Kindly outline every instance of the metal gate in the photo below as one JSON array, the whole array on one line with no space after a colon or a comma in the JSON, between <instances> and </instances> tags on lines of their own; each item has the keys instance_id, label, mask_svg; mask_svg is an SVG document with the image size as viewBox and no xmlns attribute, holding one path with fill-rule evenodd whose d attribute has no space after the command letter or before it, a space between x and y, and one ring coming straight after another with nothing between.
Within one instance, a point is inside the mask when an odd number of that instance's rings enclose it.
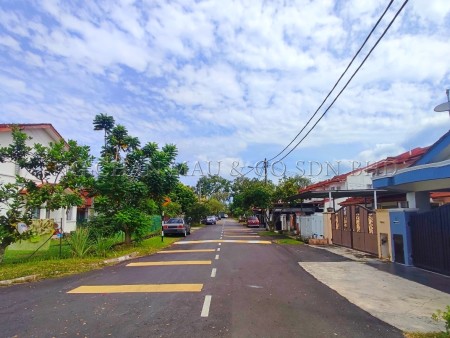
<instances>
[{"instance_id":1,"label":"metal gate","mask_svg":"<svg viewBox=\"0 0 450 338\"><path fill-rule=\"evenodd\" d=\"M355 205L342 207L335 213L331 215L332 229L332 240L334 244L340 245L361 251L367 252L378 256L377 233L375 217L375 212L364 207Z\"/></svg>"},{"instance_id":2,"label":"metal gate","mask_svg":"<svg viewBox=\"0 0 450 338\"><path fill-rule=\"evenodd\" d=\"M450 275L450 203L428 212L417 214L411 216L409 224L411 228L412 255L414 265L418 267L448 275Z\"/></svg>"}]
</instances>

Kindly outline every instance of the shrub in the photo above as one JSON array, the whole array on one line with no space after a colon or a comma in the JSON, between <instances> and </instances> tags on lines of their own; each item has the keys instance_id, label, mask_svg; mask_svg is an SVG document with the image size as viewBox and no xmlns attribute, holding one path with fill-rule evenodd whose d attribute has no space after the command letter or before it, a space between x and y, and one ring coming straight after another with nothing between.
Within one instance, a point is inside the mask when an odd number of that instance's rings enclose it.
<instances>
[{"instance_id":1,"label":"shrub","mask_svg":"<svg viewBox=\"0 0 450 338\"><path fill-rule=\"evenodd\" d=\"M446 332L449 336L450 334L450 305L447 305L445 311L439 310L438 310L432 315L432 319L436 321L443 320L445 323Z\"/></svg>"},{"instance_id":2,"label":"shrub","mask_svg":"<svg viewBox=\"0 0 450 338\"><path fill-rule=\"evenodd\" d=\"M89 228L80 228L71 234L72 235L68 238L68 242L70 245L73 256L81 258L85 257L91 251L92 247L89 238Z\"/></svg>"}]
</instances>

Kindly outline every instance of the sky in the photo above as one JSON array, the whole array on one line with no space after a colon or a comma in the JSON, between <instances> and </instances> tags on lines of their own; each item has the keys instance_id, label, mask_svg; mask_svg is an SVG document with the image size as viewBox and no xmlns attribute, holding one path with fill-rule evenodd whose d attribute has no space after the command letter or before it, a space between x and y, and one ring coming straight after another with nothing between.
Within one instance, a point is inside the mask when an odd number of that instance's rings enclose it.
<instances>
[{"instance_id":1,"label":"sky","mask_svg":"<svg viewBox=\"0 0 450 338\"><path fill-rule=\"evenodd\" d=\"M142 142L174 143L179 149L178 161L188 163L190 170L181 180L192 185L203 175L210 173L232 179L244 174L253 177L261 176L263 171L252 169L265 158L271 159L287 146L317 109L346 67L390 1L367 0L331 1L256 1L156 1L110 0L100 1L0 0L0 123L51 123L65 139L73 139L90 146L93 154L98 156L103 140L103 133L93 130L92 122L96 114L109 114ZM372 162L433 143L449 129L449 113L432 111L435 106L448 100L444 91L450 87L450 0L411 0L348 86L324 117L298 147L280 162L276 163L283 155L268 162L268 177L275 181L282 175L304 174L314 181L323 179L327 161L342 173L367 161ZM323 113L380 36L403 2L395 0L359 57L318 114Z\"/></svg>"}]
</instances>

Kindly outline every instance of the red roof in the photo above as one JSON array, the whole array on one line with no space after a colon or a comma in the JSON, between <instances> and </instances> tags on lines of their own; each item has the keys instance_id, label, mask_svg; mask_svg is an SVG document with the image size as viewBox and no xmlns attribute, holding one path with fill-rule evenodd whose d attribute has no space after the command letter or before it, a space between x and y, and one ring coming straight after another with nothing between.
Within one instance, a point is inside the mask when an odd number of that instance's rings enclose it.
<instances>
[{"instance_id":1,"label":"red roof","mask_svg":"<svg viewBox=\"0 0 450 338\"><path fill-rule=\"evenodd\" d=\"M408 167L410 165L422 156L430 147L419 147L403 153L397 156L389 157L383 160L377 162L372 165L367 171L370 172L380 168L383 168L388 165L400 164L404 164Z\"/></svg>"}]
</instances>

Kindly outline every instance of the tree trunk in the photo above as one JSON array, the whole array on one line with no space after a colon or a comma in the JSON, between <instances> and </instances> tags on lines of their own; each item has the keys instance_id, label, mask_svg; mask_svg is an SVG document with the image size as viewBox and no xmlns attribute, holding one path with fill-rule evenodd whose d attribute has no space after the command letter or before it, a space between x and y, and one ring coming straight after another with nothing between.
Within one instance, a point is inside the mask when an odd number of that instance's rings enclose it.
<instances>
[{"instance_id":1,"label":"tree trunk","mask_svg":"<svg viewBox=\"0 0 450 338\"><path fill-rule=\"evenodd\" d=\"M131 236L131 232L129 230L125 230L125 244L130 245L132 243Z\"/></svg>"},{"instance_id":2,"label":"tree trunk","mask_svg":"<svg viewBox=\"0 0 450 338\"><path fill-rule=\"evenodd\" d=\"M6 249L7 245L1 244L0 245L0 263L2 263Z\"/></svg>"}]
</instances>

